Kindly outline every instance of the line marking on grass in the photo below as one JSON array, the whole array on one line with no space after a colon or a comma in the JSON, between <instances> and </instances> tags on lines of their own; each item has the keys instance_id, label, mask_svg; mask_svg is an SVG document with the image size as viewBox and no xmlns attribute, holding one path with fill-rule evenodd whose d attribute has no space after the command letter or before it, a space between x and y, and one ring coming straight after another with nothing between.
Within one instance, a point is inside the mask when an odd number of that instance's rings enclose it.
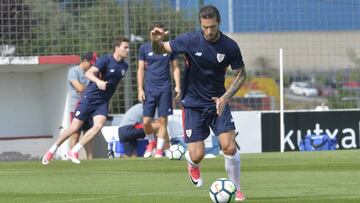
<instances>
[{"instance_id":1,"label":"line marking on grass","mask_svg":"<svg viewBox=\"0 0 360 203\"><path fill-rule=\"evenodd\" d=\"M165 192L151 192L134 194L123 195L125 194L117 195L105 196L99 197L79 198L63 200L45 201L39 202L42 203L52 203L69 202L86 201L99 200L112 199L120 197L129 196L127 197L136 196L141 196L164 195L169 195L171 194L167 191ZM180 191L174 191L170 193L173 194L184 194L182 193L189 194L187 193L194 191L192 190L184 190ZM201 192L205 192L208 190L198 190Z\"/></svg>"},{"instance_id":2,"label":"line marking on grass","mask_svg":"<svg viewBox=\"0 0 360 203\"><path fill-rule=\"evenodd\" d=\"M39 202L42 203L49 203L66 202L70 202L87 201L98 200L111 199L116 198L124 195L113 195L111 196L96 197L90 198L79 198L73 199L61 200L47 201Z\"/></svg>"}]
</instances>

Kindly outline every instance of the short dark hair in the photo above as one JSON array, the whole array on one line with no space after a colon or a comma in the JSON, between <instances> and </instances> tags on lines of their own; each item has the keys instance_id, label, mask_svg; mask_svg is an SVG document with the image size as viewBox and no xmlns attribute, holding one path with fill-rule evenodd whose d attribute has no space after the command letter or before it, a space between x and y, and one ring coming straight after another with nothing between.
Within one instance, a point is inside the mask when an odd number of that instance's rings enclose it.
<instances>
[{"instance_id":1,"label":"short dark hair","mask_svg":"<svg viewBox=\"0 0 360 203\"><path fill-rule=\"evenodd\" d=\"M92 51L89 51L85 53L84 54L82 57L82 61L86 60L92 65L94 64L97 58L97 53Z\"/></svg>"},{"instance_id":2,"label":"short dark hair","mask_svg":"<svg viewBox=\"0 0 360 203\"><path fill-rule=\"evenodd\" d=\"M164 25L160 22L155 22L151 25L150 30L150 31L154 29L156 27L160 28L164 28Z\"/></svg>"},{"instance_id":3,"label":"short dark hair","mask_svg":"<svg viewBox=\"0 0 360 203\"><path fill-rule=\"evenodd\" d=\"M220 14L218 10L215 6L211 5L207 5L202 7L201 8L199 12L199 22L202 19L211 19L215 17L216 17L218 23L220 24L221 20Z\"/></svg>"},{"instance_id":4,"label":"short dark hair","mask_svg":"<svg viewBox=\"0 0 360 203\"><path fill-rule=\"evenodd\" d=\"M112 43L112 48L114 52L115 50L115 49L118 45L119 47L122 42L129 42L129 39L125 37L118 37L114 39Z\"/></svg>"}]
</instances>

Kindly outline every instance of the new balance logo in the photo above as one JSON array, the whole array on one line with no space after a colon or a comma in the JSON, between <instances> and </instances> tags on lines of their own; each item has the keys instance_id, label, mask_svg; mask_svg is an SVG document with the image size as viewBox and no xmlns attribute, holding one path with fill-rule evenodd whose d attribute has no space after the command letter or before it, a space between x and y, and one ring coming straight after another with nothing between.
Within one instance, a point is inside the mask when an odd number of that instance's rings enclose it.
<instances>
[{"instance_id":1,"label":"new balance logo","mask_svg":"<svg viewBox=\"0 0 360 203\"><path fill-rule=\"evenodd\" d=\"M202 56L202 52L196 52L195 55L198 56Z\"/></svg>"}]
</instances>

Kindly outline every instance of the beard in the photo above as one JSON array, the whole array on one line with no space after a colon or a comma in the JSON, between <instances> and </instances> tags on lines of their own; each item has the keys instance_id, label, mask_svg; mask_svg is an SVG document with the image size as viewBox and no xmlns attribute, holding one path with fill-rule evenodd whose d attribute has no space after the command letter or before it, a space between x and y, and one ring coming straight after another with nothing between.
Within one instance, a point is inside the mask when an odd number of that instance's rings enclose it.
<instances>
[{"instance_id":1,"label":"beard","mask_svg":"<svg viewBox=\"0 0 360 203\"><path fill-rule=\"evenodd\" d=\"M218 30L216 34L212 34L206 35L204 33L205 38L209 41L213 42L218 40L220 36L220 34Z\"/></svg>"}]
</instances>

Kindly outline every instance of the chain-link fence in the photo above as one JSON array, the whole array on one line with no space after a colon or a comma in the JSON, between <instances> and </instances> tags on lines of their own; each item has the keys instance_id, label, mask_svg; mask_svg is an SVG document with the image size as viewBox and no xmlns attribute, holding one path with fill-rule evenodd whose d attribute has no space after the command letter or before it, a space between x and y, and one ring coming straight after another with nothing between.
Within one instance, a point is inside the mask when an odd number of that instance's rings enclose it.
<instances>
[{"instance_id":1,"label":"chain-link fence","mask_svg":"<svg viewBox=\"0 0 360 203\"><path fill-rule=\"evenodd\" d=\"M248 76L246 84L235 96L231 103L233 110L279 110L280 93L279 82L279 49L283 48L284 80L284 97L285 109L312 109L324 102L332 109L358 108L360 104L359 96L360 88L359 74L360 70L360 0L354 0L210 0L70 0L0 0L0 50L2 56L24 56L81 54L88 50L93 50L102 55L111 51L111 41L118 35L128 36L131 41L131 51L129 60L130 70L113 97L111 104L111 113L121 113L137 102L136 76L138 49L142 43L148 42L149 28L154 21L161 21L170 32L170 40L181 33L198 29L198 11L202 4L215 4L219 9L222 17L221 30L237 41L241 48L246 65ZM230 84L232 76L230 71L225 84Z\"/></svg>"}]
</instances>

